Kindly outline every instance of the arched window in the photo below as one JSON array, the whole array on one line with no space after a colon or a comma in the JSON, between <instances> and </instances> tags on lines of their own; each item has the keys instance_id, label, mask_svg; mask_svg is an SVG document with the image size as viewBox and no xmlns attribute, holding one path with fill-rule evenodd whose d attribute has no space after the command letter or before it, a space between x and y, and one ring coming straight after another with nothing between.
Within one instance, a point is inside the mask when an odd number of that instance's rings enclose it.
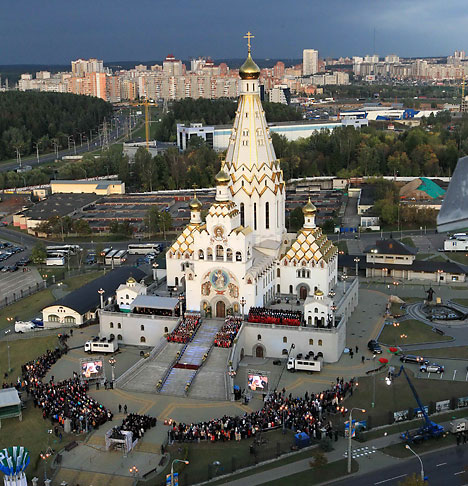
<instances>
[{"instance_id":1,"label":"arched window","mask_svg":"<svg viewBox=\"0 0 468 486\"><path fill-rule=\"evenodd\" d=\"M198 253L199 260L204 260L204 253L202 249L200 249Z\"/></svg>"},{"instance_id":2,"label":"arched window","mask_svg":"<svg viewBox=\"0 0 468 486\"><path fill-rule=\"evenodd\" d=\"M71 316L65 316L64 321L64 323L71 324L75 324L76 322L76 321L75 317Z\"/></svg>"},{"instance_id":3,"label":"arched window","mask_svg":"<svg viewBox=\"0 0 468 486\"><path fill-rule=\"evenodd\" d=\"M277 292L278 294L281 293L280 287L281 289L280 284L277 284Z\"/></svg>"},{"instance_id":4,"label":"arched window","mask_svg":"<svg viewBox=\"0 0 468 486\"><path fill-rule=\"evenodd\" d=\"M259 333L257 336L257 340L259 341L263 338L262 337Z\"/></svg>"},{"instance_id":5,"label":"arched window","mask_svg":"<svg viewBox=\"0 0 468 486\"><path fill-rule=\"evenodd\" d=\"M318 341L318 345L321 346L323 345L323 343L321 339L319 340Z\"/></svg>"},{"instance_id":6,"label":"arched window","mask_svg":"<svg viewBox=\"0 0 468 486\"><path fill-rule=\"evenodd\" d=\"M265 207L265 228L268 229L270 228L270 223L269 219L270 213L269 206L269 202L266 202Z\"/></svg>"},{"instance_id":7,"label":"arched window","mask_svg":"<svg viewBox=\"0 0 468 486\"><path fill-rule=\"evenodd\" d=\"M232 249L230 248L229 247L226 251L226 257L227 261L232 261L233 255Z\"/></svg>"},{"instance_id":8,"label":"arched window","mask_svg":"<svg viewBox=\"0 0 468 486\"><path fill-rule=\"evenodd\" d=\"M309 345L313 345L314 343L313 339L309 339Z\"/></svg>"},{"instance_id":9,"label":"arched window","mask_svg":"<svg viewBox=\"0 0 468 486\"><path fill-rule=\"evenodd\" d=\"M140 342L142 343L146 343L146 338L143 336L140 337Z\"/></svg>"},{"instance_id":10,"label":"arched window","mask_svg":"<svg viewBox=\"0 0 468 486\"><path fill-rule=\"evenodd\" d=\"M258 204L254 203L253 208L253 212L254 226L254 230L257 230L257 205Z\"/></svg>"},{"instance_id":11,"label":"arched window","mask_svg":"<svg viewBox=\"0 0 468 486\"><path fill-rule=\"evenodd\" d=\"M117 323L117 328L120 329L121 329L122 325L121 327L121 323Z\"/></svg>"},{"instance_id":12,"label":"arched window","mask_svg":"<svg viewBox=\"0 0 468 486\"><path fill-rule=\"evenodd\" d=\"M55 315L49 315L49 321L52 322L60 322L60 320L59 316Z\"/></svg>"},{"instance_id":13,"label":"arched window","mask_svg":"<svg viewBox=\"0 0 468 486\"><path fill-rule=\"evenodd\" d=\"M121 334L118 334L117 339L118 340L122 341L121 340L123 339Z\"/></svg>"},{"instance_id":14,"label":"arched window","mask_svg":"<svg viewBox=\"0 0 468 486\"><path fill-rule=\"evenodd\" d=\"M282 351L282 355L287 355L288 354L288 350L287 349L283 349Z\"/></svg>"},{"instance_id":15,"label":"arched window","mask_svg":"<svg viewBox=\"0 0 468 486\"><path fill-rule=\"evenodd\" d=\"M287 338L285 335L283 338L283 343L287 343Z\"/></svg>"},{"instance_id":16,"label":"arched window","mask_svg":"<svg viewBox=\"0 0 468 486\"><path fill-rule=\"evenodd\" d=\"M241 252L236 252L236 261L238 262L242 261L242 256Z\"/></svg>"},{"instance_id":17,"label":"arched window","mask_svg":"<svg viewBox=\"0 0 468 486\"><path fill-rule=\"evenodd\" d=\"M144 331L145 330L145 326L143 325L141 325L140 328L141 331Z\"/></svg>"},{"instance_id":18,"label":"arched window","mask_svg":"<svg viewBox=\"0 0 468 486\"><path fill-rule=\"evenodd\" d=\"M314 313L318 313L319 312L318 308L314 308Z\"/></svg>"},{"instance_id":19,"label":"arched window","mask_svg":"<svg viewBox=\"0 0 468 486\"><path fill-rule=\"evenodd\" d=\"M213 256L213 252L211 247L210 246L207 250L207 258L208 260L212 260Z\"/></svg>"},{"instance_id":20,"label":"arched window","mask_svg":"<svg viewBox=\"0 0 468 486\"><path fill-rule=\"evenodd\" d=\"M289 293L292 294L293 294L293 287L291 284L289 287Z\"/></svg>"},{"instance_id":21,"label":"arched window","mask_svg":"<svg viewBox=\"0 0 468 486\"><path fill-rule=\"evenodd\" d=\"M312 318L309 314L308 319L308 325L311 325L312 323Z\"/></svg>"},{"instance_id":22,"label":"arched window","mask_svg":"<svg viewBox=\"0 0 468 486\"><path fill-rule=\"evenodd\" d=\"M177 277L175 277L175 285L176 287L179 286L179 278Z\"/></svg>"},{"instance_id":23,"label":"arched window","mask_svg":"<svg viewBox=\"0 0 468 486\"><path fill-rule=\"evenodd\" d=\"M245 212L244 203L241 203L240 206L240 224L243 226L245 226Z\"/></svg>"},{"instance_id":24,"label":"arched window","mask_svg":"<svg viewBox=\"0 0 468 486\"><path fill-rule=\"evenodd\" d=\"M168 326L164 327L164 333L168 333L168 327L166 327Z\"/></svg>"},{"instance_id":25,"label":"arched window","mask_svg":"<svg viewBox=\"0 0 468 486\"><path fill-rule=\"evenodd\" d=\"M129 295L127 293L126 295L126 299L128 300L129 299Z\"/></svg>"},{"instance_id":26,"label":"arched window","mask_svg":"<svg viewBox=\"0 0 468 486\"><path fill-rule=\"evenodd\" d=\"M280 278L281 274L280 268L277 268L277 278Z\"/></svg>"},{"instance_id":27,"label":"arched window","mask_svg":"<svg viewBox=\"0 0 468 486\"><path fill-rule=\"evenodd\" d=\"M110 322L110 328L114 328L114 323L112 322Z\"/></svg>"},{"instance_id":28,"label":"arched window","mask_svg":"<svg viewBox=\"0 0 468 486\"><path fill-rule=\"evenodd\" d=\"M216 259L222 261L224 258L224 249L222 245L217 245L216 248Z\"/></svg>"},{"instance_id":29,"label":"arched window","mask_svg":"<svg viewBox=\"0 0 468 486\"><path fill-rule=\"evenodd\" d=\"M109 339L110 337L110 341L111 340L115 339L115 335L114 334L110 334Z\"/></svg>"}]
</instances>

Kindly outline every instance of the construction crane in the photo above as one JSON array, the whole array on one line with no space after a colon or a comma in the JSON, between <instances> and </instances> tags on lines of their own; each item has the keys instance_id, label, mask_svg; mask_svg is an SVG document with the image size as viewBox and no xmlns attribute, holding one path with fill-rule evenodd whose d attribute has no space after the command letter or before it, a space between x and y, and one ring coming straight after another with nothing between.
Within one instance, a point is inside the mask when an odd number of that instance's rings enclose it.
<instances>
[{"instance_id":1,"label":"construction crane","mask_svg":"<svg viewBox=\"0 0 468 486\"><path fill-rule=\"evenodd\" d=\"M401 434L401 439L410 443L417 443L432 438L437 438L443 435L444 431L444 427L430 420L425 408L422 403L413 384L410 379L403 365L402 365L398 373L393 375L393 378L398 378L403 373L413 394L424 419L424 424L417 431L413 432L408 431ZM391 377L387 378L389 385L391 382Z\"/></svg>"},{"instance_id":2,"label":"construction crane","mask_svg":"<svg viewBox=\"0 0 468 486\"><path fill-rule=\"evenodd\" d=\"M149 117L149 107L152 106L158 106L157 102L149 101L146 97L143 102L134 102L130 103L130 105L135 106L144 106L145 110L145 128L146 144L146 148L149 152L149 145L150 131L149 126L150 122Z\"/></svg>"}]
</instances>

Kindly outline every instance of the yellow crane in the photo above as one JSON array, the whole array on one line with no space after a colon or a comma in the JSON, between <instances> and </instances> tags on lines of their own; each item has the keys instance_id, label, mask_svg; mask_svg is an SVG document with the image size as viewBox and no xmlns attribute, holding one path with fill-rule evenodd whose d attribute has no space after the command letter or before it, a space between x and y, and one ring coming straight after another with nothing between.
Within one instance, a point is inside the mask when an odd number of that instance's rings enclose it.
<instances>
[{"instance_id":1,"label":"yellow crane","mask_svg":"<svg viewBox=\"0 0 468 486\"><path fill-rule=\"evenodd\" d=\"M152 106L158 106L157 102L150 101L146 98L141 102L135 102L129 103L133 106L144 106L145 112L145 125L146 147L149 152L149 143L150 133L149 126L150 122L149 117L149 107Z\"/></svg>"}]
</instances>

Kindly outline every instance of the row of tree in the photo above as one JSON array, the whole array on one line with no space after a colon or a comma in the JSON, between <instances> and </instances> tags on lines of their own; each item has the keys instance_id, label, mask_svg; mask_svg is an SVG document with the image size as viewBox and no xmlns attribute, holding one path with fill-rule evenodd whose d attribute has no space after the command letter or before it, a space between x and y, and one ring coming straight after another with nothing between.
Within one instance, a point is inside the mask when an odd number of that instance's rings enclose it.
<instances>
[{"instance_id":1,"label":"row of tree","mask_svg":"<svg viewBox=\"0 0 468 486\"><path fill-rule=\"evenodd\" d=\"M89 136L89 131L99 126L106 117L110 118L112 114L112 105L99 98L63 93L29 92L8 91L0 93L0 160L13 158L18 150L23 156L35 153L37 145L40 152L52 151L56 145L60 149L68 146L69 136L73 136L76 143L84 135Z\"/></svg>"}]
</instances>

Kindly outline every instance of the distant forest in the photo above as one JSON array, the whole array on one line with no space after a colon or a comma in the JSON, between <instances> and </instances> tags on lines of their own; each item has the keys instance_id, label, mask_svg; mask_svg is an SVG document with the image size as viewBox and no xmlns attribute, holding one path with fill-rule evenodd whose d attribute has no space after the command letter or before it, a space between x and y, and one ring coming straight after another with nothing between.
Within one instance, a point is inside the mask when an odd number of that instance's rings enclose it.
<instances>
[{"instance_id":1,"label":"distant forest","mask_svg":"<svg viewBox=\"0 0 468 486\"><path fill-rule=\"evenodd\" d=\"M105 118L112 116L112 105L98 98L64 93L27 92L10 91L0 93L0 160L15 158L17 148L24 157L36 150L34 144L38 143L40 152L44 152L52 149L54 141L61 148L66 147L68 142L68 136L73 135L75 140L79 140L79 132L89 133L89 129L95 129Z\"/></svg>"},{"instance_id":2,"label":"distant forest","mask_svg":"<svg viewBox=\"0 0 468 486\"><path fill-rule=\"evenodd\" d=\"M171 109L162 119L156 129L156 139L162 141L176 141L176 123L184 123L199 122L208 125L214 125L231 124L235 116L235 112L238 104L237 100L225 99L212 100L206 99L196 99L189 98L173 102ZM262 104L265 111L267 122L292 121L301 120L302 116L295 108L279 103L271 103L263 100Z\"/></svg>"}]
</instances>

